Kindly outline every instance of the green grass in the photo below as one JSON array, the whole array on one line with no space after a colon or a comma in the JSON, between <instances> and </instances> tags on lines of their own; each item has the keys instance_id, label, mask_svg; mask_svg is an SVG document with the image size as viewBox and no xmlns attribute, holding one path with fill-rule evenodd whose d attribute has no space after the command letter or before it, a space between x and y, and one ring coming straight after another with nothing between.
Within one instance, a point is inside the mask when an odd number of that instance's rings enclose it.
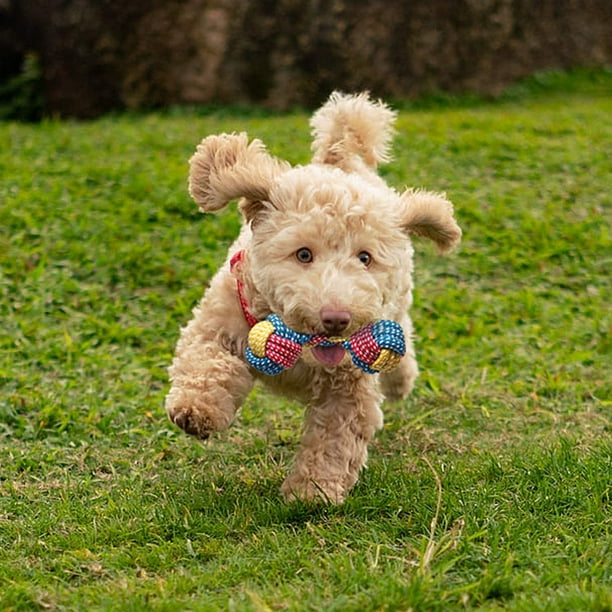
<instances>
[{"instance_id":1,"label":"green grass","mask_svg":"<svg viewBox=\"0 0 612 612\"><path fill-rule=\"evenodd\" d=\"M201 137L211 132L244 130L265 140L272 152L299 164L309 159L307 115L195 109L143 115L120 115L86 123L48 121L38 125L0 123L0 380L0 610L493 610L540 611L612 610L611 481L611 238L612 78L607 71L570 76L538 77L496 103L460 101L403 108L399 117L395 161L382 170L389 183L448 191L466 236L457 253L440 259L426 243L417 244L415 321L422 374L410 400L386 406L386 426L373 444L368 470L343 507L283 504L277 492L299 437L301 409L256 389L233 428L205 444L190 439L167 422L161 405L168 386L166 372L178 333L239 228L235 207L218 216L200 216L186 194L186 161Z\"/></svg>"}]
</instances>

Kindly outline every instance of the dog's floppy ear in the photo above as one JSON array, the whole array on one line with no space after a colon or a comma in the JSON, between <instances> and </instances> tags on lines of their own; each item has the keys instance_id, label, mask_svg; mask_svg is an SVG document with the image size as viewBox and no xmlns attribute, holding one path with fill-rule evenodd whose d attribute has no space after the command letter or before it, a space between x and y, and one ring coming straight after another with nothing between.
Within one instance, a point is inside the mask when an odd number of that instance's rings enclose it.
<instances>
[{"instance_id":1,"label":"dog's floppy ear","mask_svg":"<svg viewBox=\"0 0 612 612\"><path fill-rule=\"evenodd\" d=\"M213 135L206 138L198 145L196 152L190 159L189 186L189 193L203 212L218 210L234 199L243 198L254 203L266 200L276 177L288 169L289 165L269 155L262 142L256 139L249 143L247 133Z\"/></svg>"},{"instance_id":2,"label":"dog's floppy ear","mask_svg":"<svg viewBox=\"0 0 612 612\"><path fill-rule=\"evenodd\" d=\"M444 195L420 190L408 189L401 196L400 223L407 232L432 239L440 253L446 253L459 243L462 233L453 215L453 205Z\"/></svg>"}]
</instances>

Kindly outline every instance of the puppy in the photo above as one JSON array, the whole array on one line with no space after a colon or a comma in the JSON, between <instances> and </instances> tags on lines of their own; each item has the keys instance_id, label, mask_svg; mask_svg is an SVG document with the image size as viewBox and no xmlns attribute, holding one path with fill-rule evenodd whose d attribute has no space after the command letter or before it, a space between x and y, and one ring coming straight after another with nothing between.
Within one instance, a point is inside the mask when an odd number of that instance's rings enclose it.
<instances>
[{"instance_id":1,"label":"puppy","mask_svg":"<svg viewBox=\"0 0 612 612\"><path fill-rule=\"evenodd\" d=\"M280 490L285 498L342 503L366 463L368 443L383 423L381 404L384 398L406 398L418 372L412 340L412 325L408 313L412 301L413 235L431 239L442 253L457 245L462 233L454 218L452 205L442 194L410 189L400 193L389 186L376 174L377 164L388 161L395 113L380 101L372 101L367 94L346 95L335 92L311 119L314 153L310 164L295 167L268 154L262 142L248 139L246 133L213 135L203 139L190 161L189 191L202 212L217 211L237 198L244 220L240 234L180 337L169 373L172 385L165 401L169 419L188 433L203 438L228 427L257 379L273 391L304 403L306 408L303 435L295 461ZM303 344L294 363L278 373L263 373L247 360L249 331L272 314L301 338L333 338L329 342ZM378 320L394 321L403 329L405 352L392 371L376 373L357 367L346 340Z\"/></svg>"}]
</instances>

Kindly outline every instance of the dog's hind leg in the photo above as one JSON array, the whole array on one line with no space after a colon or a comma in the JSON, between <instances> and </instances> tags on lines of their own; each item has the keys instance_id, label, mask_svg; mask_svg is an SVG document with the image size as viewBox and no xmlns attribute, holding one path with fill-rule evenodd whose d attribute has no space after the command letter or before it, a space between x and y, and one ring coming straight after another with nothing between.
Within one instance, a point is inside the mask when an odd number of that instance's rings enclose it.
<instances>
[{"instance_id":1,"label":"dog's hind leg","mask_svg":"<svg viewBox=\"0 0 612 612\"><path fill-rule=\"evenodd\" d=\"M395 401L407 398L413 388L415 380L418 375L418 367L411 341L407 346L407 352L400 362L397 368L389 372L381 374L381 389L385 397L389 401Z\"/></svg>"},{"instance_id":2,"label":"dog's hind leg","mask_svg":"<svg viewBox=\"0 0 612 612\"><path fill-rule=\"evenodd\" d=\"M281 491L287 500L300 499L304 500L319 499L333 503L341 503L348 492L358 480L359 473L366 463L368 444L377 430L382 427L381 397L372 381L361 376L353 384L341 389L336 388L319 401L310 406L307 410L305 428L293 469L281 487Z\"/></svg>"},{"instance_id":3,"label":"dog's hind leg","mask_svg":"<svg viewBox=\"0 0 612 612\"><path fill-rule=\"evenodd\" d=\"M404 311L393 316L392 318L400 323L403 328L406 346L406 352L396 368L388 372L382 373L380 376L381 389L386 400L393 401L407 398L413 388L415 380L418 375L418 366L415 354L413 339L413 326L408 314ZM410 306L408 302L406 309Z\"/></svg>"}]
</instances>

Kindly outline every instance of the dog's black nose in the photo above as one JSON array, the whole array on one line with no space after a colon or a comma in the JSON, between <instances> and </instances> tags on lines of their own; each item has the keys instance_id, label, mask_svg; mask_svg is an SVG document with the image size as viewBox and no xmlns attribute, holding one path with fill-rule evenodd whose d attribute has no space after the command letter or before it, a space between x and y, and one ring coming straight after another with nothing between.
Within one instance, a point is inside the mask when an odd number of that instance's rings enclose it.
<instances>
[{"instance_id":1,"label":"dog's black nose","mask_svg":"<svg viewBox=\"0 0 612 612\"><path fill-rule=\"evenodd\" d=\"M348 326L351 320L351 315L348 311L329 309L324 308L320 312L320 316L322 324L326 332L331 335L337 335L343 332Z\"/></svg>"}]
</instances>

